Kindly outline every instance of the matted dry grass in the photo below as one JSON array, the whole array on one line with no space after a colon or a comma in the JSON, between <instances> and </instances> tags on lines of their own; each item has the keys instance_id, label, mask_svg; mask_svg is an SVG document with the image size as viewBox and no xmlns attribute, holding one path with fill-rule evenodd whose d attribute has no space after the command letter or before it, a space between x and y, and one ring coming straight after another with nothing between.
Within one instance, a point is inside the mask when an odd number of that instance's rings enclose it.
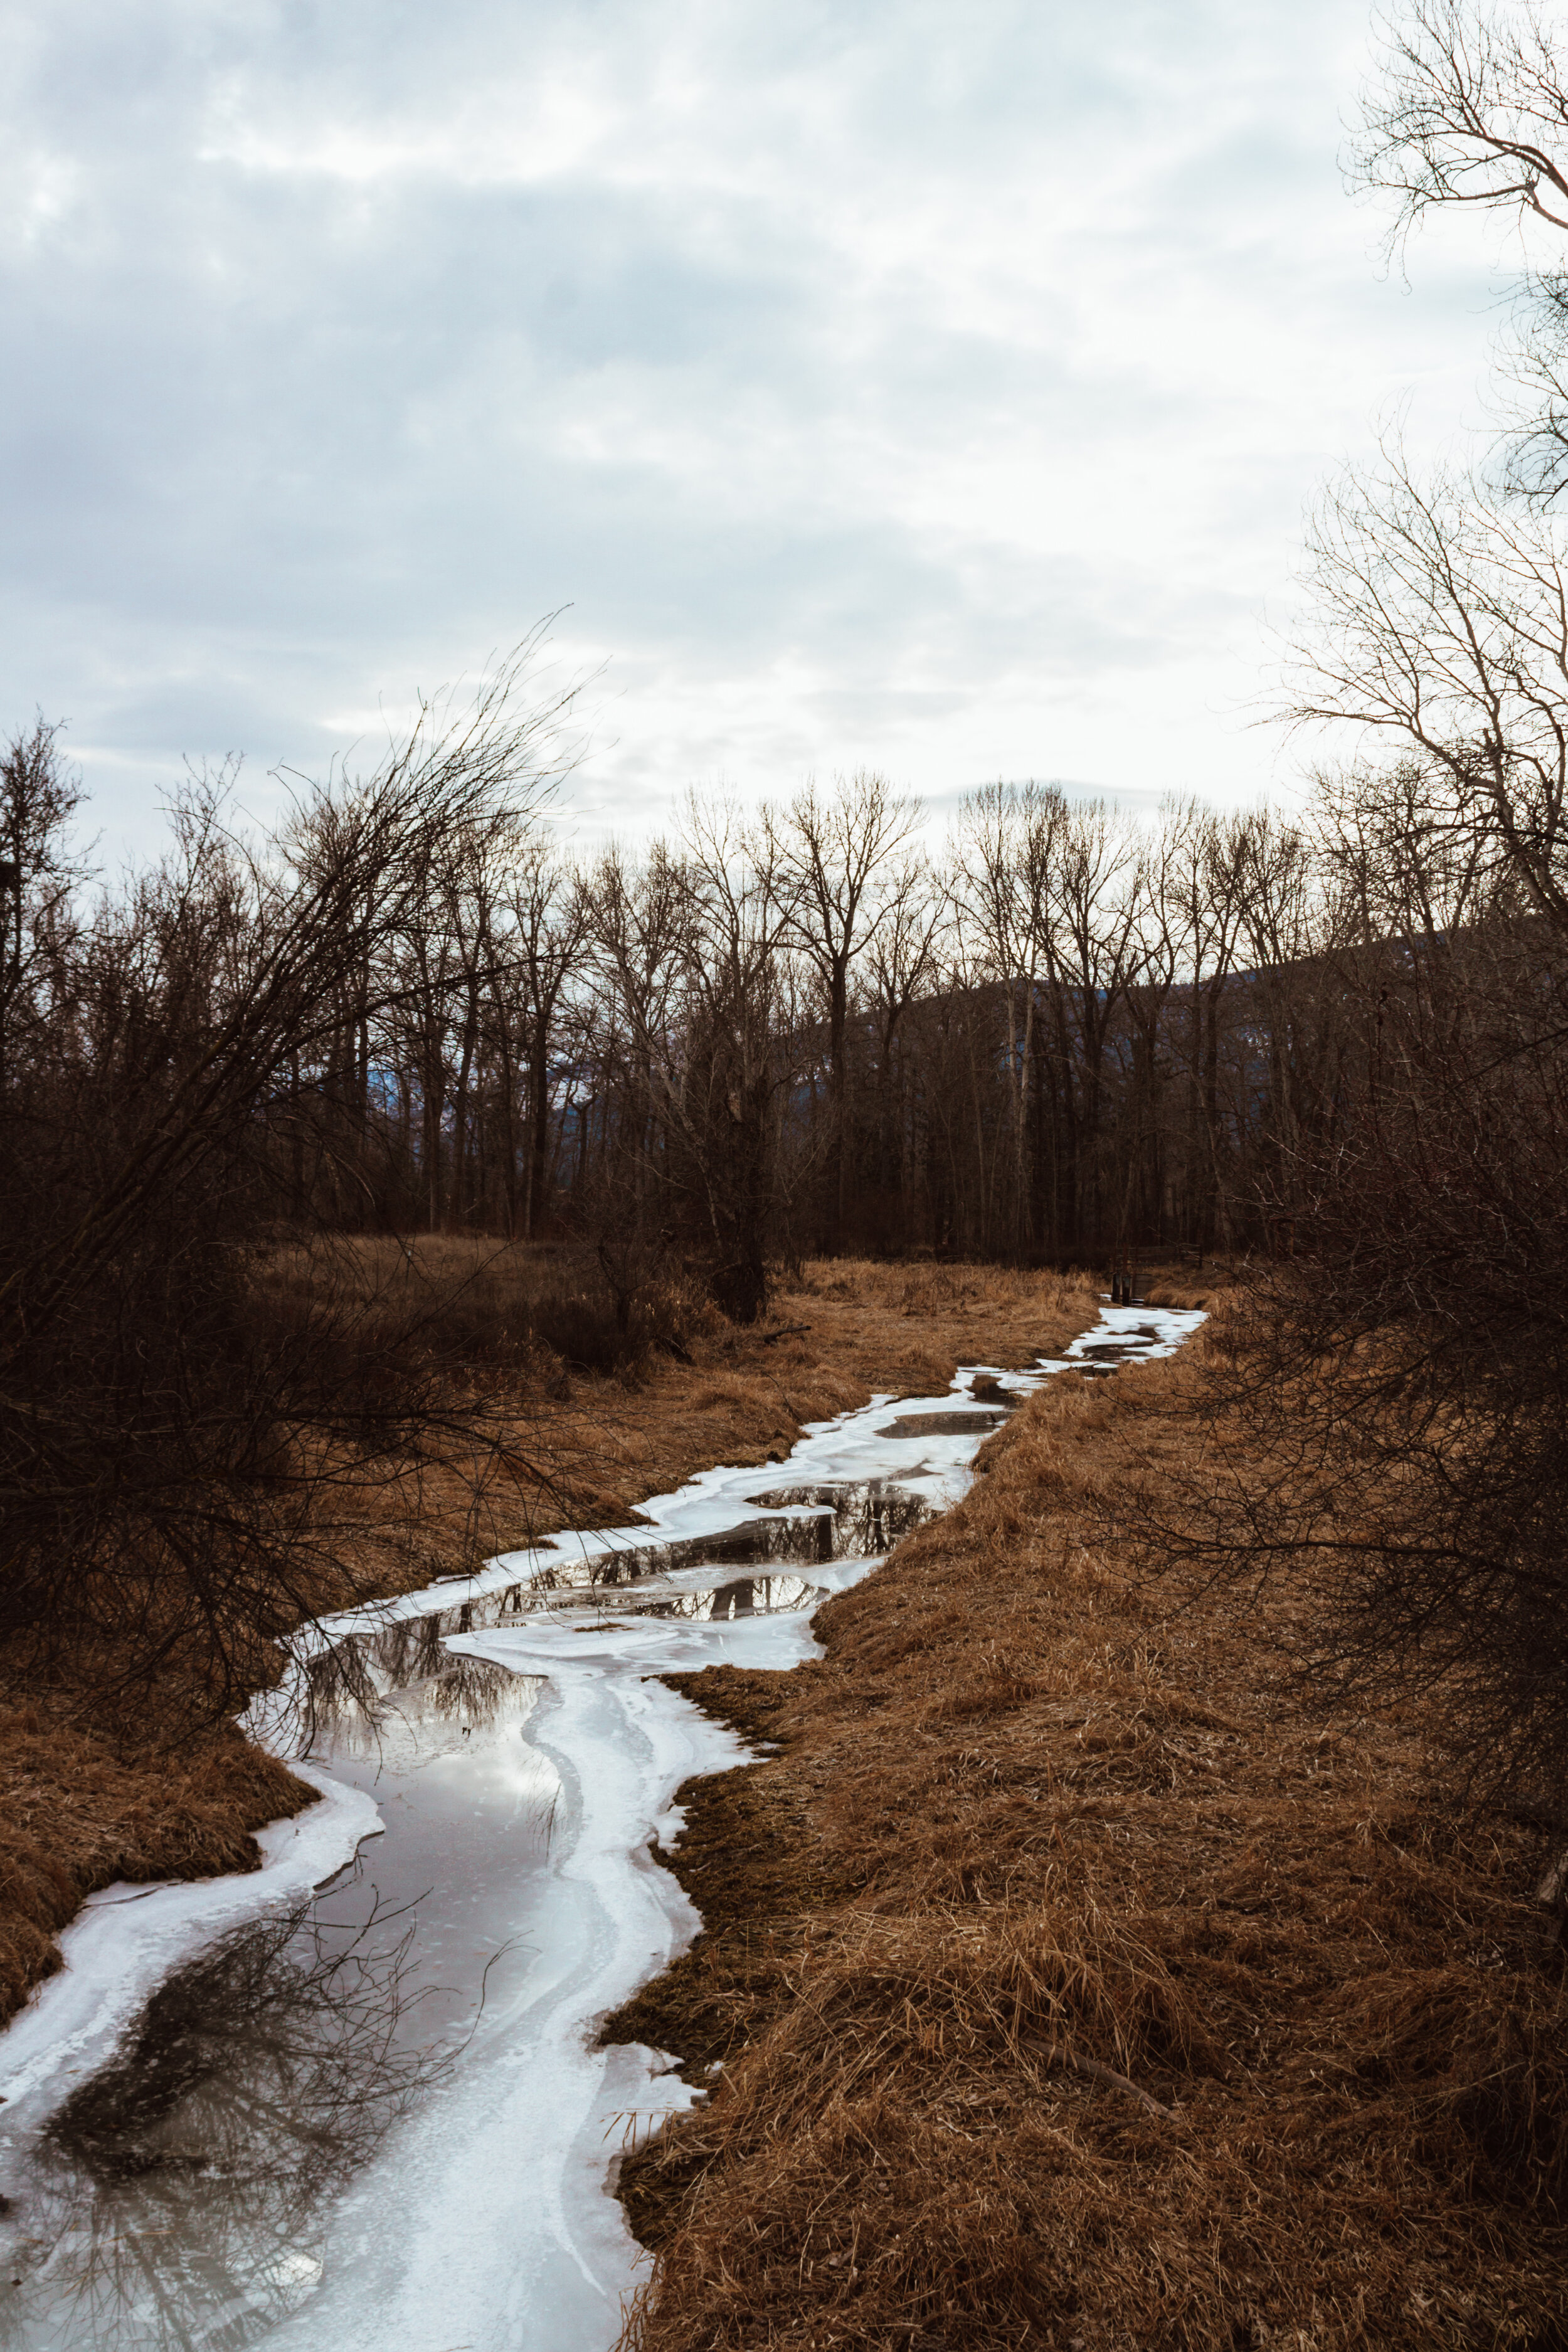
<instances>
[{"instance_id":1,"label":"matted dry grass","mask_svg":"<svg viewBox=\"0 0 1568 2352\"><path fill-rule=\"evenodd\" d=\"M766 1325L749 1330L699 1313L686 1328L684 1363L657 1351L618 1376L579 1372L524 1349L509 1361L489 1361L477 1350L459 1384L494 1417L483 1442L366 1497L356 1570L383 1592L407 1590L560 1529L631 1522L643 1501L719 1463L760 1464L787 1454L806 1423L854 1408L878 1390L923 1393L945 1390L958 1363L980 1358L1008 1367L1059 1348L1096 1318L1098 1298L1090 1277L964 1265L907 1265L845 1259L807 1262L799 1279L779 1287ZM552 1257L476 1240L438 1238L412 1244L363 1242L368 1295L381 1291L405 1254L421 1281L464 1281L476 1331L521 1328L533 1291L562 1277ZM343 1245L333 1253L334 1274L342 1274Z\"/></svg>"},{"instance_id":2,"label":"matted dry grass","mask_svg":"<svg viewBox=\"0 0 1568 2352\"><path fill-rule=\"evenodd\" d=\"M1276 1619L1313 1605L1300 1587L1255 1611L1235 1594L1138 1588L1104 1537L1103 1503L1195 1442L1173 1408L1191 1372L1179 1363L1092 1384L1059 1378L993 1442L972 1497L817 1617L829 1654L787 1676L710 1673L683 1686L781 1752L745 1771L690 1785L680 1869L710 1926L692 1953L612 2024L722 2071L710 2102L623 2167L627 2213L659 2261L626 2338L640 2352L782 2352L837 2346L917 2352L1042 2345L1085 2352L1137 2347L1561 2347L1568 2302L1568 2009L1562 1953L1528 1896L1541 1856L1526 1830L1468 1813L1433 1774L1421 1724L1336 1717L1274 1672Z\"/></svg>"},{"instance_id":3,"label":"matted dry grass","mask_svg":"<svg viewBox=\"0 0 1568 2352\"><path fill-rule=\"evenodd\" d=\"M37 1982L59 1966L56 1937L89 1893L121 1879L195 1878L257 1868L261 1859L250 1831L313 1802L317 1792L226 1726L174 1756L127 1748L37 1705L24 1703L0 1708L0 2022L12 2014Z\"/></svg>"},{"instance_id":4,"label":"matted dry grass","mask_svg":"<svg viewBox=\"0 0 1568 2352\"><path fill-rule=\"evenodd\" d=\"M958 1361L979 1355L1006 1364L1065 1344L1097 1311L1087 1282L964 1266L911 1268L845 1261L805 1267L803 1283L778 1297L767 1330L806 1325L776 1339L695 1316L684 1363L658 1353L621 1379L574 1373L509 1341L540 1284L562 1280L555 1260L479 1239L370 1242L331 1251L323 1275L303 1250L276 1252L264 1276L276 1291L327 1278L398 1313L397 1276L438 1294L463 1280L461 1312L440 1328L459 1416L466 1398L493 1417L484 1437L364 1496L342 1547L342 1581L323 1575L317 1605L328 1609L361 1593L408 1591L559 1528L627 1522L643 1500L719 1462L760 1462L788 1452L804 1423L861 1404L873 1391L943 1389ZM56 1938L89 1894L113 1881L201 1875L257 1866L252 1831L310 1802L312 1791L228 1728L172 1753L161 1738L154 1699L113 1719L66 1686L43 1693L7 1682L0 1661L0 2024L59 1963Z\"/></svg>"}]
</instances>

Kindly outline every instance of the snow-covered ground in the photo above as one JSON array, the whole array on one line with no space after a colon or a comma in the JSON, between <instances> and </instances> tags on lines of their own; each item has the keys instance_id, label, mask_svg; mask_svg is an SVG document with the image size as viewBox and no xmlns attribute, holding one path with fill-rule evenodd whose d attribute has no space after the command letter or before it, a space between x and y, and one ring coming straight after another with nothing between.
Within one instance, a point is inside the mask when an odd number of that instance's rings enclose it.
<instances>
[{"instance_id":1,"label":"snow-covered ground","mask_svg":"<svg viewBox=\"0 0 1568 2352\"><path fill-rule=\"evenodd\" d=\"M888 1487L941 1510L961 1496L990 1420L966 1391L996 1368L967 1367L944 1396L889 1400L809 1429L784 1465L716 1468L644 1507L647 1524L499 1557L466 1587L447 1583L322 1627L322 1644L440 1614L438 1651L541 1681L531 1714L493 1723L458 1693L440 1715L410 1703L374 1750L346 1738L304 1769L323 1790L321 1805L262 1832L262 1871L200 1885L112 1888L95 1898L61 1939L66 1965L0 2039L0 2187L17 2200L6 2224L35 2282L0 2340L29 2347L217 2342L314 2352L604 2352L647 2265L610 2191L617 2152L698 2096L653 2050L595 2047L595 2023L688 1946L700 1923L678 1883L654 1858L679 1827L673 1795L685 1778L742 1760L742 1744L652 1678L718 1662L784 1669L816 1653L807 1606L871 1571L881 1555L788 1564L736 1614L638 1614L751 1587L768 1568L701 1561L703 1540L832 1507L773 1501L807 1488ZM341 1870L371 1836L364 1865L400 1903L423 1894L422 1916L450 1958L504 1954L461 2058L399 2123L297 2249L272 2250L258 2276L186 2311L184 2336L165 2334L156 2305L106 2307L84 2335L70 2255L29 2238L30 2148L52 2108L110 2054L169 1971L246 1919L281 1909ZM1133 1359L1173 1353L1201 1314L1114 1307L1060 1359L995 1377L1015 1398L1109 1347ZM286 1749L292 1716L274 1699L255 1718L258 1734ZM194 2181L184 2269L200 2271L203 2188ZM656 1574L634 1584L593 1582L632 1553ZM467 1601L474 1630L446 1630ZM658 1561L665 1544L680 1546L675 1567Z\"/></svg>"}]
</instances>

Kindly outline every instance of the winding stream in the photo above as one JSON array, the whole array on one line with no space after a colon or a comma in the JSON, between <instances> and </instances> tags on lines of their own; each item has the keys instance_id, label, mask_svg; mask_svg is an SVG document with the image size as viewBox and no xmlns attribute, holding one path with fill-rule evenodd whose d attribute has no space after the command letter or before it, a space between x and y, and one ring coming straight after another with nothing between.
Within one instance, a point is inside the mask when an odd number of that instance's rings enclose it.
<instances>
[{"instance_id":1,"label":"winding stream","mask_svg":"<svg viewBox=\"0 0 1568 2352\"><path fill-rule=\"evenodd\" d=\"M595 2047L595 2023L685 1948L700 1923L656 1853L679 1831L673 1794L687 1777L742 1760L742 1744L654 1677L723 1661L781 1669L816 1653L810 1614L823 1597L867 1575L902 1534L962 1495L977 1445L1014 1403L1059 1369L1110 1372L1121 1360L1173 1353L1201 1315L1107 1307L1098 1328L1026 1374L966 1367L945 1397L888 1400L809 1430L782 1468L716 1468L645 1507L645 1527L572 1537L492 1561L480 1576L328 1623L308 1671L257 1714L257 1734L305 1760L322 1802L261 1833L262 1871L200 1885L105 1889L61 1938L67 1963L0 2039L0 2347L37 2352L188 2347L196 2352L608 2352L645 2261L610 2191L617 2152L700 2096L656 2051Z\"/></svg>"}]
</instances>

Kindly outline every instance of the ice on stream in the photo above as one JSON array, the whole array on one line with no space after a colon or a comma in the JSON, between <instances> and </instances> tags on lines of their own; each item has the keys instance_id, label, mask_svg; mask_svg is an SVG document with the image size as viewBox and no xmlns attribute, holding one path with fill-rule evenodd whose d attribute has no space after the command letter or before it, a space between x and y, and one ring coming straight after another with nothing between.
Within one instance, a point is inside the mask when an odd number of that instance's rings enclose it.
<instances>
[{"instance_id":1,"label":"ice on stream","mask_svg":"<svg viewBox=\"0 0 1568 2352\"><path fill-rule=\"evenodd\" d=\"M1203 1318L1197 1312L1107 1307L1097 1328L1027 1373L967 1366L944 1396L891 1399L809 1428L783 1465L715 1468L643 1507L645 1523L500 1556L477 1576L331 1621L292 1685L257 1708L254 1729L285 1752L312 1715L330 1735L300 1769L323 1791L320 1804L260 1833L260 1872L197 1885L108 1888L65 1931L63 1968L0 2039L0 2231L11 2233L0 2293L0 2347L250 2346L300 2352L608 2352L647 2264L610 2190L617 2154L700 2096L657 2051L595 2045L597 2021L688 1947L700 1921L657 1853L679 1829L674 1794L687 1778L742 1760L742 1743L653 1678L719 1663L784 1669L818 1653L809 1613L825 1595L868 1574L904 1528L960 1497L980 1444L1006 1411L1054 1372L1173 1353ZM109 2146L144 2162L146 2096L98 2137L59 2134L114 2053L131 2047L154 1989L230 1931L308 1898L358 1856L360 1917L419 1916L434 1952L406 2017L387 1961L289 1960L308 2021L288 2026L319 2080L337 2082L349 2044L310 2016L310 1990L354 1982L385 2080L342 2106L345 2153L306 2205L286 2161L236 2158L210 2116L184 2207L107 2200L103 2179L48 2208L43 2151ZM356 1701L332 1696L342 1660L356 1662ZM184 2037L219 2048L226 2026L198 2021ZM471 1978L479 1955L491 1955L479 2009Z\"/></svg>"}]
</instances>

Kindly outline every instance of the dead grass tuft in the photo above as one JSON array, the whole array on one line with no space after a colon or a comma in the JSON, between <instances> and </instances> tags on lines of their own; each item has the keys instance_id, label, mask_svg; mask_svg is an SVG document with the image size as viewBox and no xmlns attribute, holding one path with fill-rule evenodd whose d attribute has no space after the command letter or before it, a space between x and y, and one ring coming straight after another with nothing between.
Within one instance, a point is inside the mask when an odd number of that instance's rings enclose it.
<instances>
[{"instance_id":1,"label":"dead grass tuft","mask_svg":"<svg viewBox=\"0 0 1568 2352\"><path fill-rule=\"evenodd\" d=\"M315 1792L279 1762L247 1744L232 1727L207 1736L174 1756L126 1749L35 1704L0 1701L0 2017L7 2016L59 1962L54 1938L91 1893L121 1879L192 1878L257 1868L260 1858L249 1830L268 1821L291 1815L314 1801Z\"/></svg>"}]
</instances>

